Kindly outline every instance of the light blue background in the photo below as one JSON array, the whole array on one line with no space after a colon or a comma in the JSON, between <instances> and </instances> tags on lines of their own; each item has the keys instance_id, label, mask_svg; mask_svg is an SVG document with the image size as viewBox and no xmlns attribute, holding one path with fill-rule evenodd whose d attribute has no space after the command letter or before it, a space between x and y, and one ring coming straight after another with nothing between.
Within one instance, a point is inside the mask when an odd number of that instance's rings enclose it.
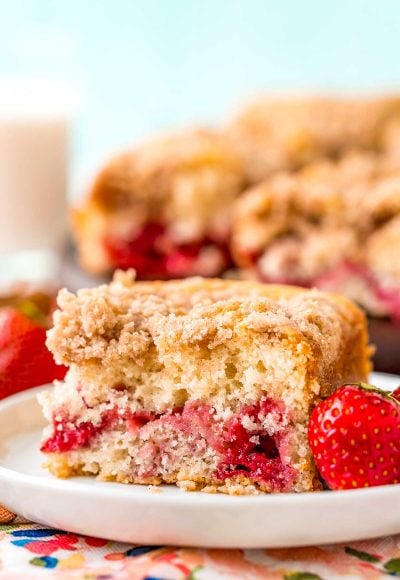
<instances>
[{"instance_id":1,"label":"light blue background","mask_svg":"<svg viewBox=\"0 0 400 580\"><path fill-rule=\"evenodd\" d=\"M307 88L328 90L393 89L400 87L400 0L275 0L0 0L0 74L24 74L45 75L66 80L79 90L82 100L74 138L73 193L77 191L82 181L108 152L135 141L145 135L165 128L224 119L240 100L263 89Z\"/></svg>"}]
</instances>

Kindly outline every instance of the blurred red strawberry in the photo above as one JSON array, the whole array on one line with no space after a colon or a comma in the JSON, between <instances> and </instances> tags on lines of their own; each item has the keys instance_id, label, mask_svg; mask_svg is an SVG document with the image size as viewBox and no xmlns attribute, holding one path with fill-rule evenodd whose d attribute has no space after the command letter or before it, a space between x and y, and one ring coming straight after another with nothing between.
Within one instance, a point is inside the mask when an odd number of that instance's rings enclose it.
<instances>
[{"instance_id":1,"label":"blurred red strawberry","mask_svg":"<svg viewBox=\"0 0 400 580\"><path fill-rule=\"evenodd\" d=\"M0 399L25 389L47 383L57 379L63 379L67 370L65 366L56 365L52 356L45 345L46 333L45 327L14 308L6 307L0 310Z\"/></svg>"}]
</instances>

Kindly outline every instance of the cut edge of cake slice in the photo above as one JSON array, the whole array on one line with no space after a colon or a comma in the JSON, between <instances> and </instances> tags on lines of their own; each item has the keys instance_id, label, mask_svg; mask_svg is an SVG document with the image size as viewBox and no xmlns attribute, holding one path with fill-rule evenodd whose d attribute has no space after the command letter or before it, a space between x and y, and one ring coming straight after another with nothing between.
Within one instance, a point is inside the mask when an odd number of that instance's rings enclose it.
<instances>
[{"instance_id":1,"label":"cut edge of cake slice","mask_svg":"<svg viewBox=\"0 0 400 580\"><path fill-rule=\"evenodd\" d=\"M77 474L97 475L102 479L145 484L176 483L186 488L237 494L268 492L310 491L321 487L307 443L308 417L315 404L342 383L366 379L370 368L370 356L365 319L361 311L346 299L314 291L244 282L200 279L161 283L136 283L126 274L117 274L111 285L78 292L76 296L63 291L59 298L60 309L55 316L55 325L49 334L48 343L57 360L71 366L66 381L40 397L48 423L41 450L48 455L48 466L56 476L65 477Z\"/></svg>"}]
</instances>

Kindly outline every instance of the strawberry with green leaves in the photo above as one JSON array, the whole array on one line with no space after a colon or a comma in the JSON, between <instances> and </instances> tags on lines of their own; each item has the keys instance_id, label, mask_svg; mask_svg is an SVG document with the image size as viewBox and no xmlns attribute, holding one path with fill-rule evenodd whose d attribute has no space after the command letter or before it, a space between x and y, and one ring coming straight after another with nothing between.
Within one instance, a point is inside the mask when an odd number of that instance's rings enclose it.
<instances>
[{"instance_id":1,"label":"strawberry with green leaves","mask_svg":"<svg viewBox=\"0 0 400 580\"><path fill-rule=\"evenodd\" d=\"M67 368L56 364L45 344L46 337L45 316L35 306L24 301L25 308L18 308L7 306L0 309L0 399L28 388L51 382L56 379L63 379Z\"/></svg>"},{"instance_id":2,"label":"strawberry with green leaves","mask_svg":"<svg viewBox=\"0 0 400 580\"><path fill-rule=\"evenodd\" d=\"M396 399L385 392L363 383L342 386L329 397L321 402L313 411L310 418L308 433L310 447L321 475L329 487L334 490L366 487L400 483L400 404Z\"/></svg>"}]
</instances>

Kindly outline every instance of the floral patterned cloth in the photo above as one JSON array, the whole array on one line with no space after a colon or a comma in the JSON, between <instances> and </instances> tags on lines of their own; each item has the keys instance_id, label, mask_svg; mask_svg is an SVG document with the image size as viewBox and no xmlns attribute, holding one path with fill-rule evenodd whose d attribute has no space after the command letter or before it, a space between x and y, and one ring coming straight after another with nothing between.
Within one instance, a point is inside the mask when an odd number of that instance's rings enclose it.
<instances>
[{"instance_id":1,"label":"floral patterned cloth","mask_svg":"<svg viewBox=\"0 0 400 580\"><path fill-rule=\"evenodd\" d=\"M65 580L234 580L315 580L356 579L360 578L377 579L400 575L400 536L343 545L284 549L246 550L220 550L128 545L95 538L81 536L29 523L0 524L0 580L33 580L39 578Z\"/></svg>"}]
</instances>

